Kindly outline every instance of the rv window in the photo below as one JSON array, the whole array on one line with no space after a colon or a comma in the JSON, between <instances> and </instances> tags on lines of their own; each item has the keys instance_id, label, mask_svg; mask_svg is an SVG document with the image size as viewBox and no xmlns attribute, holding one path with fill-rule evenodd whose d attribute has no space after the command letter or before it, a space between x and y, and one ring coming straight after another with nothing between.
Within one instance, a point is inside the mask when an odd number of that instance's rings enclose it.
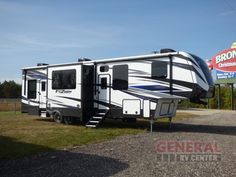
<instances>
[{"instance_id":1,"label":"rv window","mask_svg":"<svg viewBox=\"0 0 236 177\"><path fill-rule=\"evenodd\" d=\"M166 78L167 76L167 62L161 61L154 61L153 63L152 61L151 72L151 77L154 78Z\"/></svg>"},{"instance_id":2,"label":"rv window","mask_svg":"<svg viewBox=\"0 0 236 177\"><path fill-rule=\"evenodd\" d=\"M109 66L107 65L103 65L105 66L100 66L100 72L107 72L109 70Z\"/></svg>"},{"instance_id":3,"label":"rv window","mask_svg":"<svg viewBox=\"0 0 236 177\"><path fill-rule=\"evenodd\" d=\"M36 99L36 92L37 94L36 88L37 86L36 85L37 81L35 80L28 80L28 99Z\"/></svg>"},{"instance_id":4,"label":"rv window","mask_svg":"<svg viewBox=\"0 0 236 177\"><path fill-rule=\"evenodd\" d=\"M115 65L117 66L113 66L113 89L116 90L127 90L128 88L128 65Z\"/></svg>"},{"instance_id":5,"label":"rv window","mask_svg":"<svg viewBox=\"0 0 236 177\"><path fill-rule=\"evenodd\" d=\"M105 77L101 78L101 89L107 89L107 79L108 78Z\"/></svg>"},{"instance_id":6,"label":"rv window","mask_svg":"<svg viewBox=\"0 0 236 177\"><path fill-rule=\"evenodd\" d=\"M41 91L43 91L43 93L46 89L46 82L41 82Z\"/></svg>"},{"instance_id":7,"label":"rv window","mask_svg":"<svg viewBox=\"0 0 236 177\"><path fill-rule=\"evenodd\" d=\"M67 70L53 71L52 74L52 89L75 89L76 87L76 70L74 69L72 70Z\"/></svg>"}]
</instances>

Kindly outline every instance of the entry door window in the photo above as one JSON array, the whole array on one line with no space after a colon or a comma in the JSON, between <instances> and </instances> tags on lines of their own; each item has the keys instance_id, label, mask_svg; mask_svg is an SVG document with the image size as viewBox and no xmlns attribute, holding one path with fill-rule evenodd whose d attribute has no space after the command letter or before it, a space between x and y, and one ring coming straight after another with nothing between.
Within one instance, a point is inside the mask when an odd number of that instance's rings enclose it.
<instances>
[{"instance_id":1,"label":"entry door window","mask_svg":"<svg viewBox=\"0 0 236 177\"><path fill-rule=\"evenodd\" d=\"M107 77L103 77L102 79L101 77L101 89L107 89Z\"/></svg>"},{"instance_id":2,"label":"entry door window","mask_svg":"<svg viewBox=\"0 0 236 177\"><path fill-rule=\"evenodd\" d=\"M41 90L43 93L46 89L46 82L41 82Z\"/></svg>"}]
</instances>

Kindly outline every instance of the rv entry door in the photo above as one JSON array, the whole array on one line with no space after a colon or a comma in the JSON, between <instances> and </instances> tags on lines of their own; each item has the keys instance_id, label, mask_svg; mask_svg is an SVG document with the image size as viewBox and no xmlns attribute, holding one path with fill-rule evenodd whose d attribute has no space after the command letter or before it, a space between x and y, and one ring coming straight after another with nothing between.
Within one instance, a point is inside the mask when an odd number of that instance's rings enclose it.
<instances>
[{"instance_id":1,"label":"rv entry door","mask_svg":"<svg viewBox=\"0 0 236 177\"><path fill-rule=\"evenodd\" d=\"M110 91L111 93L111 84L110 86L111 80L111 76L107 74L102 74L98 76L99 81L98 96L98 109L109 109L110 107L111 95Z\"/></svg>"},{"instance_id":2,"label":"rv entry door","mask_svg":"<svg viewBox=\"0 0 236 177\"><path fill-rule=\"evenodd\" d=\"M39 93L38 91L39 97L39 108L42 109L46 109L46 93L47 85L46 80L40 80L39 83Z\"/></svg>"}]
</instances>

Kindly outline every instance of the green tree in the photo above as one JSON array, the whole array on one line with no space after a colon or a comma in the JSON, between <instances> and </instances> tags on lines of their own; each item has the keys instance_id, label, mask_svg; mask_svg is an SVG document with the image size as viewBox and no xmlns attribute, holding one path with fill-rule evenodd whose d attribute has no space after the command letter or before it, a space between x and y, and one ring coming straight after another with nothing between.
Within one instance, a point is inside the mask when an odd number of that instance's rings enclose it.
<instances>
[{"instance_id":1,"label":"green tree","mask_svg":"<svg viewBox=\"0 0 236 177\"><path fill-rule=\"evenodd\" d=\"M227 85L221 85L221 93L220 97L221 101L221 109L231 109L231 88ZM208 107L203 105L191 103L189 100L183 100L179 105L179 107L184 108L206 108ZM215 87L215 94L213 98L209 99L209 108L214 109L218 109L218 87ZM234 109L236 109L236 89L234 89ZM203 100L207 102L207 99Z\"/></svg>"},{"instance_id":2,"label":"green tree","mask_svg":"<svg viewBox=\"0 0 236 177\"><path fill-rule=\"evenodd\" d=\"M0 97L3 98L19 98L21 95L21 85L16 83L13 81L3 81L5 82L1 83L0 88Z\"/></svg>"},{"instance_id":3,"label":"green tree","mask_svg":"<svg viewBox=\"0 0 236 177\"><path fill-rule=\"evenodd\" d=\"M2 84L0 81L0 98L3 97Z\"/></svg>"}]
</instances>

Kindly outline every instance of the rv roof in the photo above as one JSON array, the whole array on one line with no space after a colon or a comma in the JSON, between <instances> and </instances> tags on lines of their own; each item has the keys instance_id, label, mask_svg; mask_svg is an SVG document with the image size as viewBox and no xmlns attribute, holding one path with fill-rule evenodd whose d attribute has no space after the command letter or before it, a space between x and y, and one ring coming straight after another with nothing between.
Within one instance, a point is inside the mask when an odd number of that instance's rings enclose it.
<instances>
[{"instance_id":1,"label":"rv roof","mask_svg":"<svg viewBox=\"0 0 236 177\"><path fill-rule=\"evenodd\" d=\"M145 55L132 56L126 57L122 57L106 59L99 59L91 61L74 62L68 63L55 64L51 64L43 66L39 66L27 67L22 68L22 70L35 69L43 69L49 67L60 66L71 65L86 64L84 63L88 64L96 62L97 63L102 63L113 62L122 61L126 61L149 58L153 58L166 57L170 55L175 55L179 53L177 52L171 52L169 53L157 53Z\"/></svg>"}]
</instances>

